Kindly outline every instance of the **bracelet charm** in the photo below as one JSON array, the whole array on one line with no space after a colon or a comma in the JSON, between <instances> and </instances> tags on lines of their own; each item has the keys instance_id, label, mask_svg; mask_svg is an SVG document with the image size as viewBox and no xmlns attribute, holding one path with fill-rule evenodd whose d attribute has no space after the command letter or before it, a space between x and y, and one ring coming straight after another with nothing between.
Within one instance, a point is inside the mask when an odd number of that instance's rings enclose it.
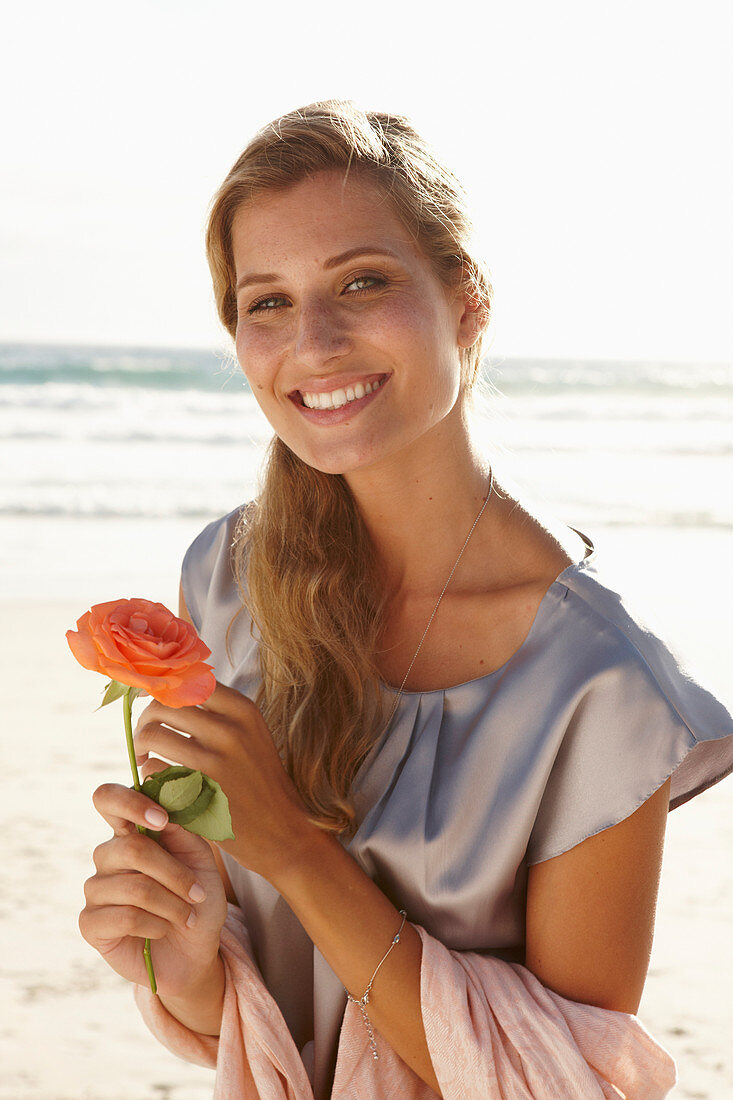
<instances>
[{"instance_id":1,"label":"bracelet charm","mask_svg":"<svg viewBox=\"0 0 733 1100\"><path fill-rule=\"evenodd\" d=\"M358 999L353 996L346 990L347 999L359 1007L366 1027L373 1059L378 1060L379 1056L373 1029L367 1010L367 1006L373 983L380 968L393 949L399 942L406 918L406 911L400 910L402 920L399 930L395 935L387 951L377 966L362 997Z\"/></svg>"}]
</instances>

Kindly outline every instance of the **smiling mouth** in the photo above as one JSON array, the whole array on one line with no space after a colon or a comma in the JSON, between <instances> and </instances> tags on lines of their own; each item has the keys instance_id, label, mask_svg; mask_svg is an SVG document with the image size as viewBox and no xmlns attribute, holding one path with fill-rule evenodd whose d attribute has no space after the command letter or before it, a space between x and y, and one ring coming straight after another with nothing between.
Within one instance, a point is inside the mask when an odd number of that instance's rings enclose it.
<instances>
[{"instance_id":1,"label":"smiling mouth","mask_svg":"<svg viewBox=\"0 0 733 1100\"><path fill-rule=\"evenodd\" d=\"M383 375L365 384L359 382L328 392L320 393L296 390L290 396L297 404L314 410L335 410L362 399L380 388L389 376Z\"/></svg>"}]
</instances>

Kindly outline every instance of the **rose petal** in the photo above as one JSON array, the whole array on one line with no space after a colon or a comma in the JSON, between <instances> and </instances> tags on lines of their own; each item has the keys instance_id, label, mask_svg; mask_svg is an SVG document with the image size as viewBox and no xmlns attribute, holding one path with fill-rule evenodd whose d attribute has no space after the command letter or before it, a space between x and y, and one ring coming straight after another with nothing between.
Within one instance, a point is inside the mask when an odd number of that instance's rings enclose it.
<instances>
[{"instance_id":1,"label":"rose petal","mask_svg":"<svg viewBox=\"0 0 733 1100\"><path fill-rule=\"evenodd\" d=\"M216 688L216 679L211 669L204 665L199 665L191 669L184 680L177 682L173 679L156 682L150 690L152 695L162 704L176 708L187 706L194 706L206 701Z\"/></svg>"},{"instance_id":2,"label":"rose petal","mask_svg":"<svg viewBox=\"0 0 733 1100\"><path fill-rule=\"evenodd\" d=\"M171 613L166 609L156 609L151 611L148 617L151 629L155 634L159 636L174 622L174 618Z\"/></svg>"},{"instance_id":3,"label":"rose petal","mask_svg":"<svg viewBox=\"0 0 733 1100\"><path fill-rule=\"evenodd\" d=\"M140 636L130 636L120 633L117 640L118 649L134 662L138 658L144 660L152 658L165 661L168 655L179 655L179 647L174 643L163 642L154 637L141 638Z\"/></svg>"},{"instance_id":4,"label":"rose petal","mask_svg":"<svg viewBox=\"0 0 733 1100\"><path fill-rule=\"evenodd\" d=\"M122 661L124 664L124 658L121 657L119 644L117 638L109 631L107 622L103 622L96 629L92 629L92 637L98 649L103 656L110 660L117 662Z\"/></svg>"},{"instance_id":5,"label":"rose petal","mask_svg":"<svg viewBox=\"0 0 733 1100\"><path fill-rule=\"evenodd\" d=\"M91 622L99 622L106 619L117 610L126 605L130 601L122 600L113 600L104 603L93 605L89 613L91 617Z\"/></svg>"},{"instance_id":6,"label":"rose petal","mask_svg":"<svg viewBox=\"0 0 733 1100\"><path fill-rule=\"evenodd\" d=\"M94 671L98 671L98 651L90 634L88 628L89 613L88 612L77 621L78 633L72 630L66 631L66 638L72 653L75 658L83 667Z\"/></svg>"},{"instance_id":7,"label":"rose petal","mask_svg":"<svg viewBox=\"0 0 733 1100\"><path fill-rule=\"evenodd\" d=\"M147 619L138 613L136 613L129 618L127 625L127 630L141 633L145 633L151 630Z\"/></svg>"},{"instance_id":8,"label":"rose petal","mask_svg":"<svg viewBox=\"0 0 733 1100\"><path fill-rule=\"evenodd\" d=\"M153 611L156 606L149 601L138 598L134 599L119 601L116 607L106 613L111 623L126 627L133 616L139 615L147 621L148 617ZM109 605L100 605L100 607L106 607Z\"/></svg>"}]
</instances>

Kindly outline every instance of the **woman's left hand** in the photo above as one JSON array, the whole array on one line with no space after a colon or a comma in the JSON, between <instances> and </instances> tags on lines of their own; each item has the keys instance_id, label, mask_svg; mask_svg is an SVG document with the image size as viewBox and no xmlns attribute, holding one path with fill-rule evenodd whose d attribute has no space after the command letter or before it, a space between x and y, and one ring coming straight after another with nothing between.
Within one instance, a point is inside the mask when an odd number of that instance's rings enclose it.
<instances>
[{"instance_id":1,"label":"woman's left hand","mask_svg":"<svg viewBox=\"0 0 733 1100\"><path fill-rule=\"evenodd\" d=\"M235 839L220 843L239 863L271 881L297 857L296 849L315 827L309 824L307 810L283 765L269 729L256 705L237 690L217 683L217 687L204 704L196 707L171 708L152 700L140 715L134 736L136 757L145 777L168 766L157 754L184 766L202 771L220 784L229 801Z\"/></svg>"}]
</instances>

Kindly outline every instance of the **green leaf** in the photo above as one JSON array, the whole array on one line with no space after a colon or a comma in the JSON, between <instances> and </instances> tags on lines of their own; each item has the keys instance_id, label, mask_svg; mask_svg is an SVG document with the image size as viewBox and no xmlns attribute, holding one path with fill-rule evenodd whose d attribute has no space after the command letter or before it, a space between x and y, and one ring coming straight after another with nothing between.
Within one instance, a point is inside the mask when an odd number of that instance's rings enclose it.
<instances>
[{"instance_id":1,"label":"green leaf","mask_svg":"<svg viewBox=\"0 0 733 1100\"><path fill-rule=\"evenodd\" d=\"M186 809L197 799L203 784L203 777L201 772L197 770L179 778L169 779L163 783L159 793L158 802L168 813Z\"/></svg>"},{"instance_id":2,"label":"green leaf","mask_svg":"<svg viewBox=\"0 0 733 1100\"><path fill-rule=\"evenodd\" d=\"M172 765L158 772L153 773L144 780L142 784L142 791L149 797L158 803L161 787L169 780L179 778L192 774L192 769L184 766Z\"/></svg>"},{"instance_id":3,"label":"green leaf","mask_svg":"<svg viewBox=\"0 0 733 1100\"><path fill-rule=\"evenodd\" d=\"M177 811L169 812L169 818L172 823L186 826L202 814L208 807L214 796L214 790L204 782L201 791L197 798L190 805L183 809Z\"/></svg>"},{"instance_id":4,"label":"green leaf","mask_svg":"<svg viewBox=\"0 0 733 1100\"><path fill-rule=\"evenodd\" d=\"M144 689L131 687L115 680L111 680L106 686L103 698L97 710L113 702L129 693L129 695L131 705L138 696L145 693Z\"/></svg>"},{"instance_id":5,"label":"green leaf","mask_svg":"<svg viewBox=\"0 0 733 1100\"><path fill-rule=\"evenodd\" d=\"M233 832L228 800L218 783L209 777L204 775L204 781L213 791L213 796L206 810L195 819L185 826L190 831L212 841L222 841L228 839L235 839Z\"/></svg>"},{"instance_id":6,"label":"green leaf","mask_svg":"<svg viewBox=\"0 0 733 1100\"><path fill-rule=\"evenodd\" d=\"M206 775L183 766L172 765L161 771L148 776L142 785L142 792L167 809L172 823L181 825L189 831L212 841L234 839L228 800L218 783ZM174 799L188 790L196 792L190 802L179 809L172 809L162 801L161 794L164 787L171 787ZM188 787L181 785L184 781L188 781Z\"/></svg>"},{"instance_id":7,"label":"green leaf","mask_svg":"<svg viewBox=\"0 0 733 1100\"><path fill-rule=\"evenodd\" d=\"M122 697L128 689L126 685L120 683L112 679L106 686L105 692L102 701L97 709L107 705Z\"/></svg>"}]
</instances>

